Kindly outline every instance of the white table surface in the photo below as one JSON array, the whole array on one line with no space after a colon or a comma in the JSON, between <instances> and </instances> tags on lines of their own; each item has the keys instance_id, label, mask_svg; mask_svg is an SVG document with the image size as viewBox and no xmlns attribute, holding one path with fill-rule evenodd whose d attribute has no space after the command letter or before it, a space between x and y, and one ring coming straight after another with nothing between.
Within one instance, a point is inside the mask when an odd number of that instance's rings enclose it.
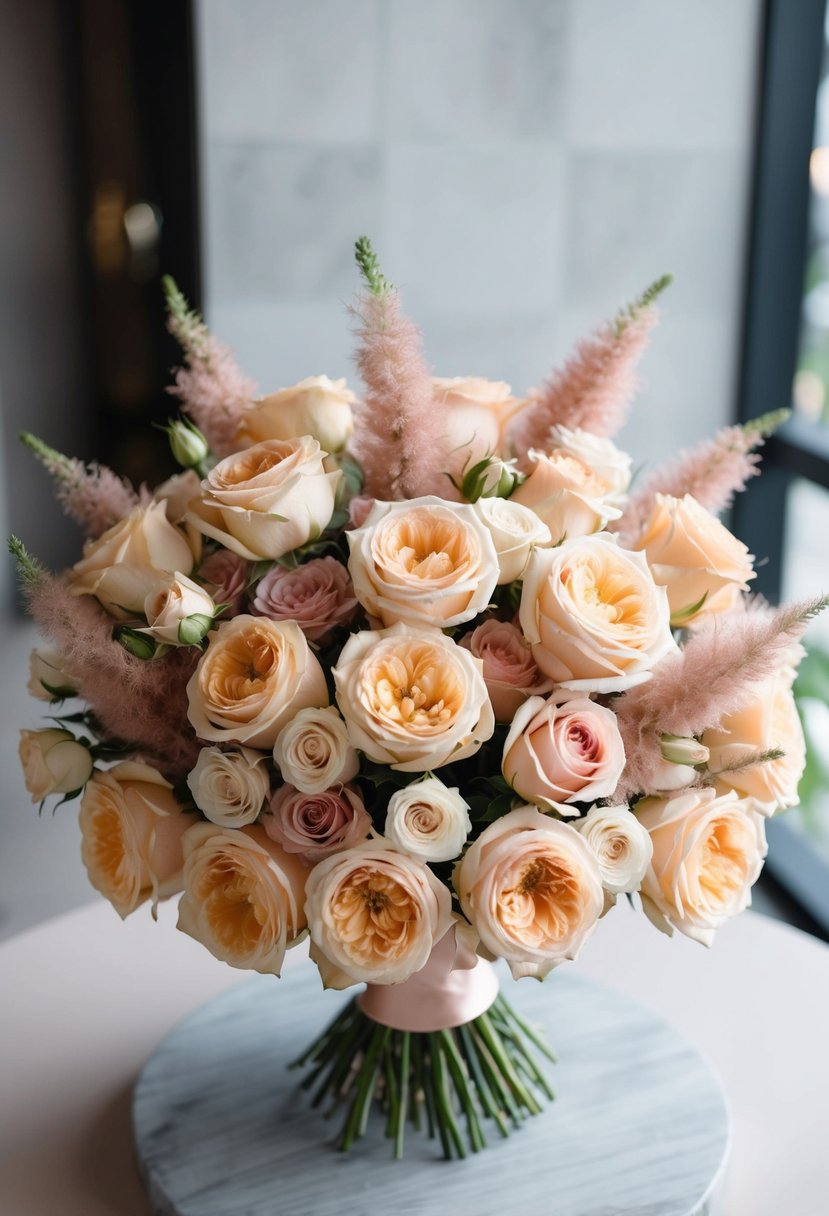
<instances>
[{"instance_id":1,"label":"white table surface","mask_svg":"<svg viewBox=\"0 0 829 1216\"><path fill-rule=\"evenodd\" d=\"M4 1216L148 1216L149 1209L135 1171L130 1128L131 1087L144 1060L179 1017L245 977L220 963L174 927L175 909L165 906L156 925L145 908L122 924L110 906L100 902L50 921L0 945L0 1213ZM710 951L682 938L667 940L624 904L602 922L575 965L585 974L624 991L659 1011L704 1052L722 1079L734 1119L734 1145L723 1212L728 1216L827 1216L829 1199L829 948L803 933L749 912L725 927ZM547 981L550 1002L555 1002L555 973ZM292 965L309 965L297 950ZM289 966L281 983L292 982Z\"/></svg>"}]
</instances>

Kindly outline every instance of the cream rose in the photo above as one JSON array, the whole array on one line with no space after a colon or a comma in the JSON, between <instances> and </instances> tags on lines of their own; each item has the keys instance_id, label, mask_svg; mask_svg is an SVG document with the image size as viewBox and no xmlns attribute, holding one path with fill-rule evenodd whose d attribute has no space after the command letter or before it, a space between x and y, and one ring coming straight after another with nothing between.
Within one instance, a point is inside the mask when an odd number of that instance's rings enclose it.
<instances>
[{"instance_id":1,"label":"cream rose","mask_svg":"<svg viewBox=\"0 0 829 1216\"><path fill-rule=\"evenodd\" d=\"M66 669L65 661L62 656L55 651L44 648L35 648L30 654L27 690L33 697L45 701L61 700L76 695L78 691L75 679Z\"/></svg>"},{"instance_id":2,"label":"cream rose","mask_svg":"<svg viewBox=\"0 0 829 1216\"><path fill-rule=\"evenodd\" d=\"M403 982L425 965L433 948L452 924L450 890L423 863L376 840L335 854L318 863L308 875L305 907L311 939L310 955L319 967L325 987L342 988L361 982L388 984Z\"/></svg>"},{"instance_id":3,"label":"cream rose","mask_svg":"<svg viewBox=\"0 0 829 1216\"><path fill-rule=\"evenodd\" d=\"M346 783L356 776L359 769L359 757L349 741L348 729L335 707L301 709L280 731L273 748L274 759L279 767L284 781L306 794L320 793L339 783Z\"/></svg>"},{"instance_id":4,"label":"cream rose","mask_svg":"<svg viewBox=\"0 0 829 1216\"><path fill-rule=\"evenodd\" d=\"M653 850L650 834L626 804L610 806L594 806L583 819L574 824L595 854L598 862L603 887L611 896L638 890L650 863Z\"/></svg>"},{"instance_id":5,"label":"cream rose","mask_svg":"<svg viewBox=\"0 0 829 1216\"><path fill-rule=\"evenodd\" d=\"M530 476L514 491L510 501L530 508L548 527L554 544L600 531L611 521L621 517L621 510L610 503L607 498L609 487L602 478L579 457L562 449L555 449L548 454L531 449L527 454L531 464Z\"/></svg>"},{"instance_id":6,"label":"cream rose","mask_svg":"<svg viewBox=\"0 0 829 1216\"><path fill-rule=\"evenodd\" d=\"M80 808L79 821L82 837L81 855L92 885L111 902L123 919L146 900L169 897L181 890L183 858L182 838L193 823L193 816L182 812L170 784L155 770L144 763L124 762L104 772L97 772L86 786Z\"/></svg>"},{"instance_id":7,"label":"cream rose","mask_svg":"<svg viewBox=\"0 0 829 1216\"><path fill-rule=\"evenodd\" d=\"M200 479L192 468L185 471L175 474L155 488L153 492L153 499L158 502L164 502L168 519L173 524L180 524L184 519L191 501L198 498L200 494Z\"/></svg>"},{"instance_id":8,"label":"cream rose","mask_svg":"<svg viewBox=\"0 0 829 1216\"><path fill-rule=\"evenodd\" d=\"M753 560L746 546L730 533L718 519L704 508L689 494L680 499L658 494L651 516L634 548L645 553L656 583L666 587L673 625L685 625L706 615L713 615L732 607L735 593L748 590L749 580L755 577L752 566Z\"/></svg>"},{"instance_id":9,"label":"cream rose","mask_svg":"<svg viewBox=\"0 0 829 1216\"><path fill-rule=\"evenodd\" d=\"M335 557L325 556L304 563L295 569L288 569L278 566L265 575L257 585L251 608L252 614L266 616L273 620L295 620L310 641L323 641L336 627L345 625L351 620L358 606L347 570Z\"/></svg>"},{"instance_id":10,"label":"cream rose","mask_svg":"<svg viewBox=\"0 0 829 1216\"><path fill-rule=\"evenodd\" d=\"M498 585L503 585L521 578L534 547L549 545L552 540L549 528L534 512L513 499L493 498L480 498L475 505L475 509L490 533L496 551L499 568Z\"/></svg>"},{"instance_id":11,"label":"cream rose","mask_svg":"<svg viewBox=\"0 0 829 1216\"><path fill-rule=\"evenodd\" d=\"M19 755L23 769L25 785L35 804L52 794L71 794L81 789L90 778L93 768L93 760L88 748L77 741L69 731L56 728L35 731L25 730L20 731Z\"/></svg>"},{"instance_id":12,"label":"cream rose","mask_svg":"<svg viewBox=\"0 0 829 1216\"><path fill-rule=\"evenodd\" d=\"M405 772L424 772L473 755L494 732L494 718L479 660L437 630L420 631L400 623L386 630L361 632L349 638L333 671L339 707L346 721L352 745L374 761Z\"/></svg>"},{"instance_id":13,"label":"cream rose","mask_svg":"<svg viewBox=\"0 0 829 1216\"><path fill-rule=\"evenodd\" d=\"M709 748L708 768L716 775L720 786L736 790L741 796L754 798L756 809L767 815L773 815L777 810L794 806L798 800L798 785L806 766L806 744L800 719L786 673L781 673L760 684L751 700L741 709L725 717L717 729L706 731L700 741ZM752 764L748 763L752 757L772 749L780 749L784 754L777 759Z\"/></svg>"},{"instance_id":14,"label":"cream rose","mask_svg":"<svg viewBox=\"0 0 829 1216\"><path fill-rule=\"evenodd\" d=\"M248 560L275 559L319 536L329 522L334 510L336 487L342 475L340 471L326 472L323 464L324 454L316 440L305 436L289 440L269 440L227 457L214 467L203 482L201 502L191 503L186 519L198 530Z\"/></svg>"},{"instance_id":15,"label":"cream rose","mask_svg":"<svg viewBox=\"0 0 829 1216\"><path fill-rule=\"evenodd\" d=\"M566 542L555 549L534 549L525 574L519 616L522 630L533 648L533 657L541 670L564 687L604 693L624 690L648 679L652 668L667 654L677 649L671 631L667 591L656 585L643 554L622 550L609 535L600 534Z\"/></svg>"},{"instance_id":16,"label":"cream rose","mask_svg":"<svg viewBox=\"0 0 829 1216\"><path fill-rule=\"evenodd\" d=\"M574 827L551 818L528 806L513 810L485 829L455 868L453 881L463 912L480 938L479 951L493 958L502 957L509 963L513 977L533 976L540 979L563 960L575 958L584 941L595 926L605 907L599 866L594 853Z\"/></svg>"},{"instance_id":17,"label":"cream rose","mask_svg":"<svg viewBox=\"0 0 829 1216\"><path fill-rule=\"evenodd\" d=\"M146 598L154 591L165 575L181 570L189 571L193 564L193 553L182 532L168 521L164 502L154 502L147 506L139 506L96 540L89 541L85 546L83 559L74 566L70 575L71 590L74 595L89 594L95 596L110 615L120 620L126 620L142 614Z\"/></svg>"},{"instance_id":18,"label":"cream rose","mask_svg":"<svg viewBox=\"0 0 829 1216\"><path fill-rule=\"evenodd\" d=\"M626 501L632 473L632 459L629 454L622 451L608 438L600 437L579 428L570 428L557 424L550 429L548 448L571 455L588 467L603 485L602 499L615 507L622 507Z\"/></svg>"},{"instance_id":19,"label":"cream rose","mask_svg":"<svg viewBox=\"0 0 829 1216\"><path fill-rule=\"evenodd\" d=\"M376 502L362 527L347 533L350 550L349 569L357 599L370 614L387 626L397 623L450 627L473 618L486 608L499 577L499 561L490 533L472 505L450 503L432 495L403 502Z\"/></svg>"},{"instance_id":20,"label":"cream rose","mask_svg":"<svg viewBox=\"0 0 829 1216\"><path fill-rule=\"evenodd\" d=\"M760 873L767 850L763 820L750 799L740 799L734 790L718 796L714 789L693 789L669 799L645 798L634 807L637 818L652 836L653 856L640 888L645 911L656 926L670 935L674 928L705 945L711 945L715 930L730 917L744 910L750 903L750 889Z\"/></svg>"},{"instance_id":21,"label":"cream rose","mask_svg":"<svg viewBox=\"0 0 829 1216\"><path fill-rule=\"evenodd\" d=\"M255 401L243 417L236 438L236 446L241 448L269 440L288 440L308 435L316 439L326 452L335 453L344 448L353 431L352 405L356 400L355 394L347 388L345 379L331 380L326 374L305 378L296 385L286 388Z\"/></svg>"},{"instance_id":22,"label":"cream rose","mask_svg":"<svg viewBox=\"0 0 829 1216\"><path fill-rule=\"evenodd\" d=\"M471 651L474 656L482 661L484 678L497 722L511 723L515 714L528 698L550 692L554 682L541 674L532 656L531 648L519 629L512 623L491 619L482 623L470 634L464 635L460 644Z\"/></svg>"},{"instance_id":23,"label":"cream rose","mask_svg":"<svg viewBox=\"0 0 829 1216\"><path fill-rule=\"evenodd\" d=\"M269 813L263 816L263 825L269 837L279 842L286 851L297 854L310 864L315 864L320 858L356 845L368 836L373 825L358 789L352 785L342 785L314 794L306 794L287 784L276 790L271 800Z\"/></svg>"},{"instance_id":24,"label":"cream rose","mask_svg":"<svg viewBox=\"0 0 829 1216\"><path fill-rule=\"evenodd\" d=\"M148 622L148 629L142 630L160 642L170 645L192 645L201 641L213 623L216 607L207 592L185 575L178 572L163 578L158 587L145 598L144 614Z\"/></svg>"},{"instance_id":25,"label":"cream rose","mask_svg":"<svg viewBox=\"0 0 829 1216\"><path fill-rule=\"evenodd\" d=\"M273 622L264 618L241 615L221 625L209 638L208 646L187 686L188 718L200 739L219 742L241 742L255 748L270 749L285 723L301 709L328 705L328 693L324 673L299 626L292 622Z\"/></svg>"},{"instance_id":26,"label":"cream rose","mask_svg":"<svg viewBox=\"0 0 829 1216\"><path fill-rule=\"evenodd\" d=\"M202 822L191 827L184 837L184 893L179 905L178 928L204 945L217 958L234 967L279 976L286 950L298 941L307 925L303 909L306 867L269 838L260 825L227 830Z\"/></svg>"},{"instance_id":27,"label":"cream rose","mask_svg":"<svg viewBox=\"0 0 829 1216\"><path fill-rule=\"evenodd\" d=\"M450 788L437 778L432 777L412 784L395 792L389 801L384 832L386 838L393 846L425 862L435 863L452 860L460 854L470 832L469 805L461 796L458 788Z\"/></svg>"},{"instance_id":28,"label":"cream rose","mask_svg":"<svg viewBox=\"0 0 829 1216\"><path fill-rule=\"evenodd\" d=\"M614 793L625 765L625 753L615 714L584 696L570 699L532 697L517 710L504 745L502 768L504 777L523 799L548 809L557 809L564 815L578 814L569 804L607 797Z\"/></svg>"},{"instance_id":29,"label":"cream rose","mask_svg":"<svg viewBox=\"0 0 829 1216\"><path fill-rule=\"evenodd\" d=\"M506 425L523 403L514 397L508 384L476 377L433 378L434 400L446 422L444 441L445 448L450 454L450 466L447 470L459 484L464 471L488 455L498 452L502 448Z\"/></svg>"},{"instance_id":30,"label":"cream rose","mask_svg":"<svg viewBox=\"0 0 829 1216\"><path fill-rule=\"evenodd\" d=\"M269 776L263 755L253 749L241 748L224 752L217 747L201 749L194 769L187 776L187 782L196 805L211 822L221 827L236 828L253 823L258 817L270 792Z\"/></svg>"}]
</instances>

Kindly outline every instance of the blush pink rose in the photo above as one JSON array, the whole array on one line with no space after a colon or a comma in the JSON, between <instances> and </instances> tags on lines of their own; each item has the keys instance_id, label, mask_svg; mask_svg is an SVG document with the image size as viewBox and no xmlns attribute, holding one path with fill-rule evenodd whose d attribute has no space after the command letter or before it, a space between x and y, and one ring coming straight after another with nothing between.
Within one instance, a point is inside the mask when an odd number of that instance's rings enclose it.
<instances>
[{"instance_id":1,"label":"blush pink rose","mask_svg":"<svg viewBox=\"0 0 829 1216\"><path fill-rule=\"evenodd\" d=\"M367 837L373 824L356 787L352 785L341 785L318 794L305 794L286 783L278 789L271 798L270 811L263 816L262 821L268 836L282 846L286 852L298 854L305 860L313 863L323 857L356 844Z\"/></svg>"},{"instance_id":2,"label":"blush pink rose","mask_svg":"<svg viewBox=\"0 0 829 1216\"><path fill-rule=\"evenodd\" d=\"M555 808L564 814L578 814L569 804L607 798L614 793L625 765L625 753L615 714L587 698L578 697L559 703L555 697L546 701L539 697L532 697L517 711L505 743L502 765L503 776L521 796L543 808Z\"/></svg>"},{"instance_id":3,"label":"blush pink rose","mask_svg":"<svg viewBox=\"0 0 829 1216\"><path fill-rule=\"evenodd\" d=\"M251 563L229 550L220 549L209 555L202 564L198 573L199 580L211 588L215 603L227 605L222 614L222 619L229 619L236 616L243 610L244 596L251 570Z\"/></svg>"},{"instance_id":4,"label":"blush pink rose","mask_svg":"<svg viewBox=\"0 0 829 1216\"><path fill-rule=\"evenodd\" d=\"M531 648L521 632L514 624L491 619L484 622L462 639L460 644L483 662L483 674L497 722L511 723L515 714L528 698L549 692L553 689L553 681L541 673L533 659Z\"/></svg>"},{"instance_id":5,"label":"blush pink rose","mask_svg":"<svg viewBox=\"0 0 829 1216\"><path fill-rule=\"evenodd\" d=\"M293 570L276 567L265 576L257 586L251 608L253 614L276 620L293 620L298 624L310 641L319 641L339 625L348 624L358 606L349 575L345 567L332 556L313 559Z\"/></svg>"}]
</instances>

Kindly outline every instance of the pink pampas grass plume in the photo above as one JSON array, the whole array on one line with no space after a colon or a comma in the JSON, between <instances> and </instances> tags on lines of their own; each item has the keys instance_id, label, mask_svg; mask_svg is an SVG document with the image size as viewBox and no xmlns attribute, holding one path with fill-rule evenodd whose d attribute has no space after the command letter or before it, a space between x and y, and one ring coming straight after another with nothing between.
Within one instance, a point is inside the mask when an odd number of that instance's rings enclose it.
<instances>
[{"instance_id":1,"label":"pink pampas grass plume","mask_svg":"<svg viewBox=\"0 0 829 1216\"><path fill-rule=\"evenodd\" d=\"M550 429L556 425L582 429L603 437L613 436L624 424L637 385L636 368L658 317L655 301L672 280L667 274L650 286L639 299L622 311L613 322L607 323L592 337L582 340L562 368L554 373L534 395L534 402L519 414L508 434L508 441L523 471L529 471L529 449L548 450Z\"/></svg>"},{"instance_id":2,"label":"pink pampas grass plume","mask_svg":"<svg viewBox=\"0 0 829 1216\"><path fill-rule=\"evenodd\" d=\"M55 494L65 513L74 519L90 538L96 538L127 515L135 507L144 501L144 496L137 493L127 480L118 476L107 467L94 463L86 465L80 460L64 456L30 433L22 432L19 438L37 458L53 478Z\"/></svg>"},{"instance_id":3,"label":"pink pampas grass plume","mask_svg":"<svg viewBox=\"0 0 829 1216\"><path fill-rule=\"evenodd\" d=\"M686 642L681 651L662 660L649 681L626 692L614 705L628 760L615 797L625 800L634 794L654 789L654 777L662 765L659 735L698 736L744 704L760 681L791 664L794 646L812 619L829 605L829 596L772 609L752 611L741 608L715 618Z\"/></svg>"},{"instance_id":4,"label":"pink pampas grass plume","mask_svg":"<svg viewBox=\"0 0 829 1216\"><path fill-rule=\"evenodd\" d=\"M778 410L743 425L724 428L712 439L706 440L650 475L639 490L632 495L621 518L610 525L610 529L618 533L623 544L632 544L645 526L653 510L658 493L680 498L688 493L713 514L719 514L731 505L734 497L759 470L760 457L754 451L789 415L789 410Z\"/></svg>"},{"instance_id":5,"label":"pink pampas grass plume","mask_svg":"<svg viewBox=\"0 0 829 1216\"><path fill-rule=\"evenodd\" d=\"M368 238L362 237L356 242L356 258L368 288L354 310L359 320L358 334L360 342L356 360L366 387L365 400L356 411L354 436L349 447L361 464L365 478L364 495L385 501L408 499L428 494L449 497L451 486L443 471L448 465L448 455L443 450L441 417L434 404L430 372L423 359L420 331L402 312L398 293L383 277Z\"/></svg>"},{"instance_id":6,"label":"pink pampas grass plume","mask_svg":"<svg viewBox=\"0 0 829 1216\"><path fill-rule=\"evenodd\" d=\"M185 297L168 275L163 281L169 312L168 329L181 344L187 367L176 369L175 384L168 389L171 394L180 398L187 413L205 435L212 450L221 457L235 451L234 442L242 418L256 395L256 385L239 367L229 349L212 334L197 313L190 310Z\"/></svg>"}]
</instances>

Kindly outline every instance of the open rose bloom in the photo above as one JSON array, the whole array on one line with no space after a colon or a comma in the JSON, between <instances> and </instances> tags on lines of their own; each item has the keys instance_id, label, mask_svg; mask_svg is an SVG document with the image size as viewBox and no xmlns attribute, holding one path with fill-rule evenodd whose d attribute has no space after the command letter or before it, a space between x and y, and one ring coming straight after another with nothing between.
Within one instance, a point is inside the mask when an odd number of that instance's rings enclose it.
<instances>
[{"instance_id":1,"label":"open rose bloom","mask_svg":"<svg viewBox=\"0 0 829 1216\"><path fill-rule=\"evenodd\" d=\"M58 479L61 502L87 528L87 541L66 574L49 575L20 549L31 607L50 647L34 655L30 691L52 705L49 729L22 732L21 755L32 799L81 796L81 850L92 882L121 915L181 894L178 926L231 966L279 975L286 951L305 937L325 985L403 986L439 955L453 984L483 960L505 959L515 977L543 977L577 952L621 894L661 928L710 944L719 926L746 906L765 855L764 819L795 802L806 751L792 692L801 634L815 604L780 613L752 601L753 558L715 514L749 475L760 434L727 432L704 451L630 489L632 457L614 445L643 331L653 323L653 297L646 294L540 389L528 393L475 376L433 377L415 330L363 245L358 363L365 383L352 386L311 369L301 383L261 394L173 293L171 326L185 349L175 390L197 431L187 432L193 450L206 456L153 492L30 443ZM80 697L89 715L60 717L60 702Z\"/></svg>"}]
</instances>

